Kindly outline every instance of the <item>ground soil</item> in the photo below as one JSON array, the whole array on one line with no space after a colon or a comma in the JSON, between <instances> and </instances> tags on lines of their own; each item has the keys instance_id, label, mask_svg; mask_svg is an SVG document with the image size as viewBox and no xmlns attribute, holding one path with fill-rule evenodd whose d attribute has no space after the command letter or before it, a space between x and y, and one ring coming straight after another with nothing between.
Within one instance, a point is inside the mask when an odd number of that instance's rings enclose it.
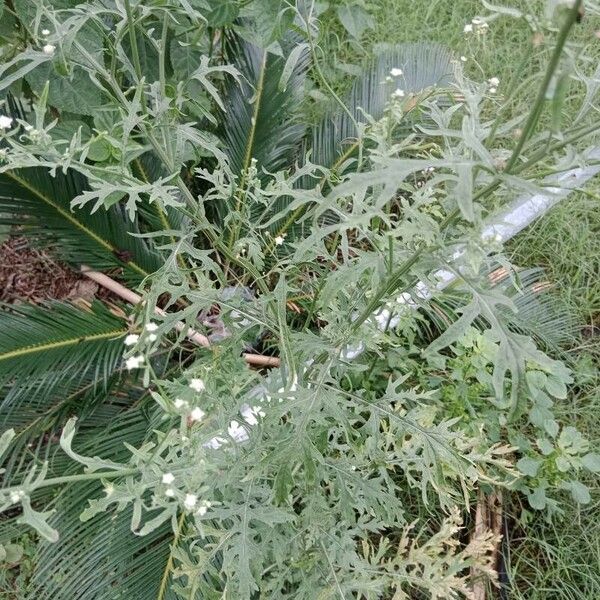
<instances>
[{"instance_id":1,"label":"ground soil","mask_svg":"<svg viewBox=\"0 0 600 600\"><path fill-rule=\"evenodd\" d=\"M72 301L83 300L90 302L95 298L103 295L97 284L86 278L52 256L51 250L32 247L24 236L15 236L9 238L0 245L0 302L9 304L30 303L38 304L54 300Z\"/></svg>"}]
</instances>

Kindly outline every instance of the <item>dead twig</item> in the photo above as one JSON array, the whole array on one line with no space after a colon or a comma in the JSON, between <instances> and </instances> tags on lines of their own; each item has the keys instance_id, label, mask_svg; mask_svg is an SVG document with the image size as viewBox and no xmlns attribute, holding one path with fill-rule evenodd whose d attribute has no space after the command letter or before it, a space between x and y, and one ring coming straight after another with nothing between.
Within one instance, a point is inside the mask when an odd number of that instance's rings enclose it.
<instances>
[{"instance_id":1,"label":"dead twig","mask_svg":"<svg viewBox=\"0 0 600 600\"><path fill-rule=\"evenodd\" d=\"M96 271L85 265L81 265L80 269L82 274L131 304L135 305L140 304L142 300L141 296L116 281L104 274ZM249 364L262 367L276 367L280 365L280 359L277 357L273 357L256 354L244 353L243 358ZM206 348L211 346L210 340L202 334L180 321L175 326L178 331L185 331L186 337L196 344ZM155 307L155 313L162 316L166 314L162 309Z\"/></svg>"}]
</instances>

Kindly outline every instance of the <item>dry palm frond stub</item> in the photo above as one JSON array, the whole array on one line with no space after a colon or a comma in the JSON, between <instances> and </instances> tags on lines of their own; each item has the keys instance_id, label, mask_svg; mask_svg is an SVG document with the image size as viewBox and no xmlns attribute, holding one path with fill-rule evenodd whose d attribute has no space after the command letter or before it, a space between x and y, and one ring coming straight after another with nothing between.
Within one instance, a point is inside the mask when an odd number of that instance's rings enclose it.
<instances>
[{"instance_id":1,"label":"dry palm frond stub","mask_svg":"<svg viewBox=\"0 0 600 600\"><path fill-rule=\"evenodd\" d=\"M486 600L486 579L497 585L497 565L502 537L501 533L502 529L502 493L499 491L495 491L490 494L485 494L480 490L478 495L478 499L475 512L475 525L472 534L471 540L479 538L486 532L490 532L493 540L493 548L490 557L489 566L493 573L483 573L477 568L471 568L472 590L472 600Z\"/></svg>"}]
</instances>

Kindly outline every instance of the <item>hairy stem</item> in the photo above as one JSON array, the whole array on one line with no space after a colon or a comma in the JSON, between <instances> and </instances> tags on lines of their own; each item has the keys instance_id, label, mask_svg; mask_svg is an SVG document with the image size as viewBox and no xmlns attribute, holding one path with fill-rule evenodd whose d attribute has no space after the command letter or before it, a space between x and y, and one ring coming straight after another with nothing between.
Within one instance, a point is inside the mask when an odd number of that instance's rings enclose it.
<instances>
[{"instance_id":1,"label":"hairy stem","mask_svg":"<svg viewBox=\"0 0 600 600\"><path fill-rule=\"evenodd\" d=\"M506 165L506 171L510 172L518 159L526 142L533 132L538 122L544 106L548 89L558 67L560 59L571 29L577 20L583 0L575 0L567 15L564 23L559 32L558 39L544 76L543 82L539 89L538 94L525 124L521 135L513 152Z\"/></svg>"},{"instance_id":2,"label":"hairy stem","mask_svg":"<svg viewBox=\"0 0 600 600\"><path fill-rule=\"evenodd\" d=\"M125 7L128 23L129 36L133 61L134 66L138 80L141 81L142 77L142 73L135 29L135 23L131 7L130 0L124 0Z\"/></svg>"},{"instance_id":3,"label":"hairy stem","mask_svg":"<svg viewBox=\"0 0 600 600\"><path fill-rule=\"evenodd\" d=\"M34 485L34 490L64 484L81 481L104 479L112 479L137 474L142 471L138 468L132 468L116 471L108 471L65 476L57 477L46 479ZM1 493L10 493L14 491L22 491L23 486L13 486L1 489Z\"/></svg>"}]
</instances>

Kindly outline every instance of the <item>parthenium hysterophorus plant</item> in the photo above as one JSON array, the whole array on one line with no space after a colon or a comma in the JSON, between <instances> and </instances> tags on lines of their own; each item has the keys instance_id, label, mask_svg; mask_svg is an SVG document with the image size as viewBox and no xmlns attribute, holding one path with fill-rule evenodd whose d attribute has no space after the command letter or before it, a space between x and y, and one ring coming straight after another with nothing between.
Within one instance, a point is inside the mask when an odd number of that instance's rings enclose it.
<instances>
[{"instance_id":1,"label":"parthenium hysterophorus plant","mask_svg":"<svg viewBox=\"0 0 600 600\"><path fill-rule=\"evenodd\" d=\"M496 241L479 238L480 221L517 192L536 190L536 167L564 169L584 159L580 141L597 129L586 119L594 98L588 97L578 122L565 131L540 131L540 113L573 58L565 46L578 6L560 13L561 26L536 103L521 123L488 120L486 87L469 81L445 49L424 45L388 48L355 84L345 105L323 79L315 40L317 23L311 3L168 1L147 5L126 1L49 6L14 2L14 50L5 49L1 84L5 94L0 172L0 214L36 241L49 242L66 262L110 273L144 294L131 320L120 305L6 307L1 316L0 364L4 466L0 505L6 512L4 542L18 536L18 523L33 526L41 537L27 598L404 598L418 590L434 599L470 596L469 570L493 579L494 534L483 532L464 545L460 532L463 511L476 490L501 486L525 493L532 508L558 512L561 488L583 503L590 497L576 472L599 470L599 461L579 432L553 418L552 400L566 397L569 370L535 346L553 343L552 329L520 319L517 307L538 301L522 284L533 275L513 272ZM309 131L301 117L309 70L337 102L334 114ZM459 284L412 308L411 288L441 267L455 269ZM278 355L282 366L267 372L248 369L241 351ZM187 326L204 332L212 344L200 348L185 339ZM500 264L507 275L499 286L487 275ZM467 248L460 264L449 264L449 258L461 243Z\"/></svg>"}]
</instances>

